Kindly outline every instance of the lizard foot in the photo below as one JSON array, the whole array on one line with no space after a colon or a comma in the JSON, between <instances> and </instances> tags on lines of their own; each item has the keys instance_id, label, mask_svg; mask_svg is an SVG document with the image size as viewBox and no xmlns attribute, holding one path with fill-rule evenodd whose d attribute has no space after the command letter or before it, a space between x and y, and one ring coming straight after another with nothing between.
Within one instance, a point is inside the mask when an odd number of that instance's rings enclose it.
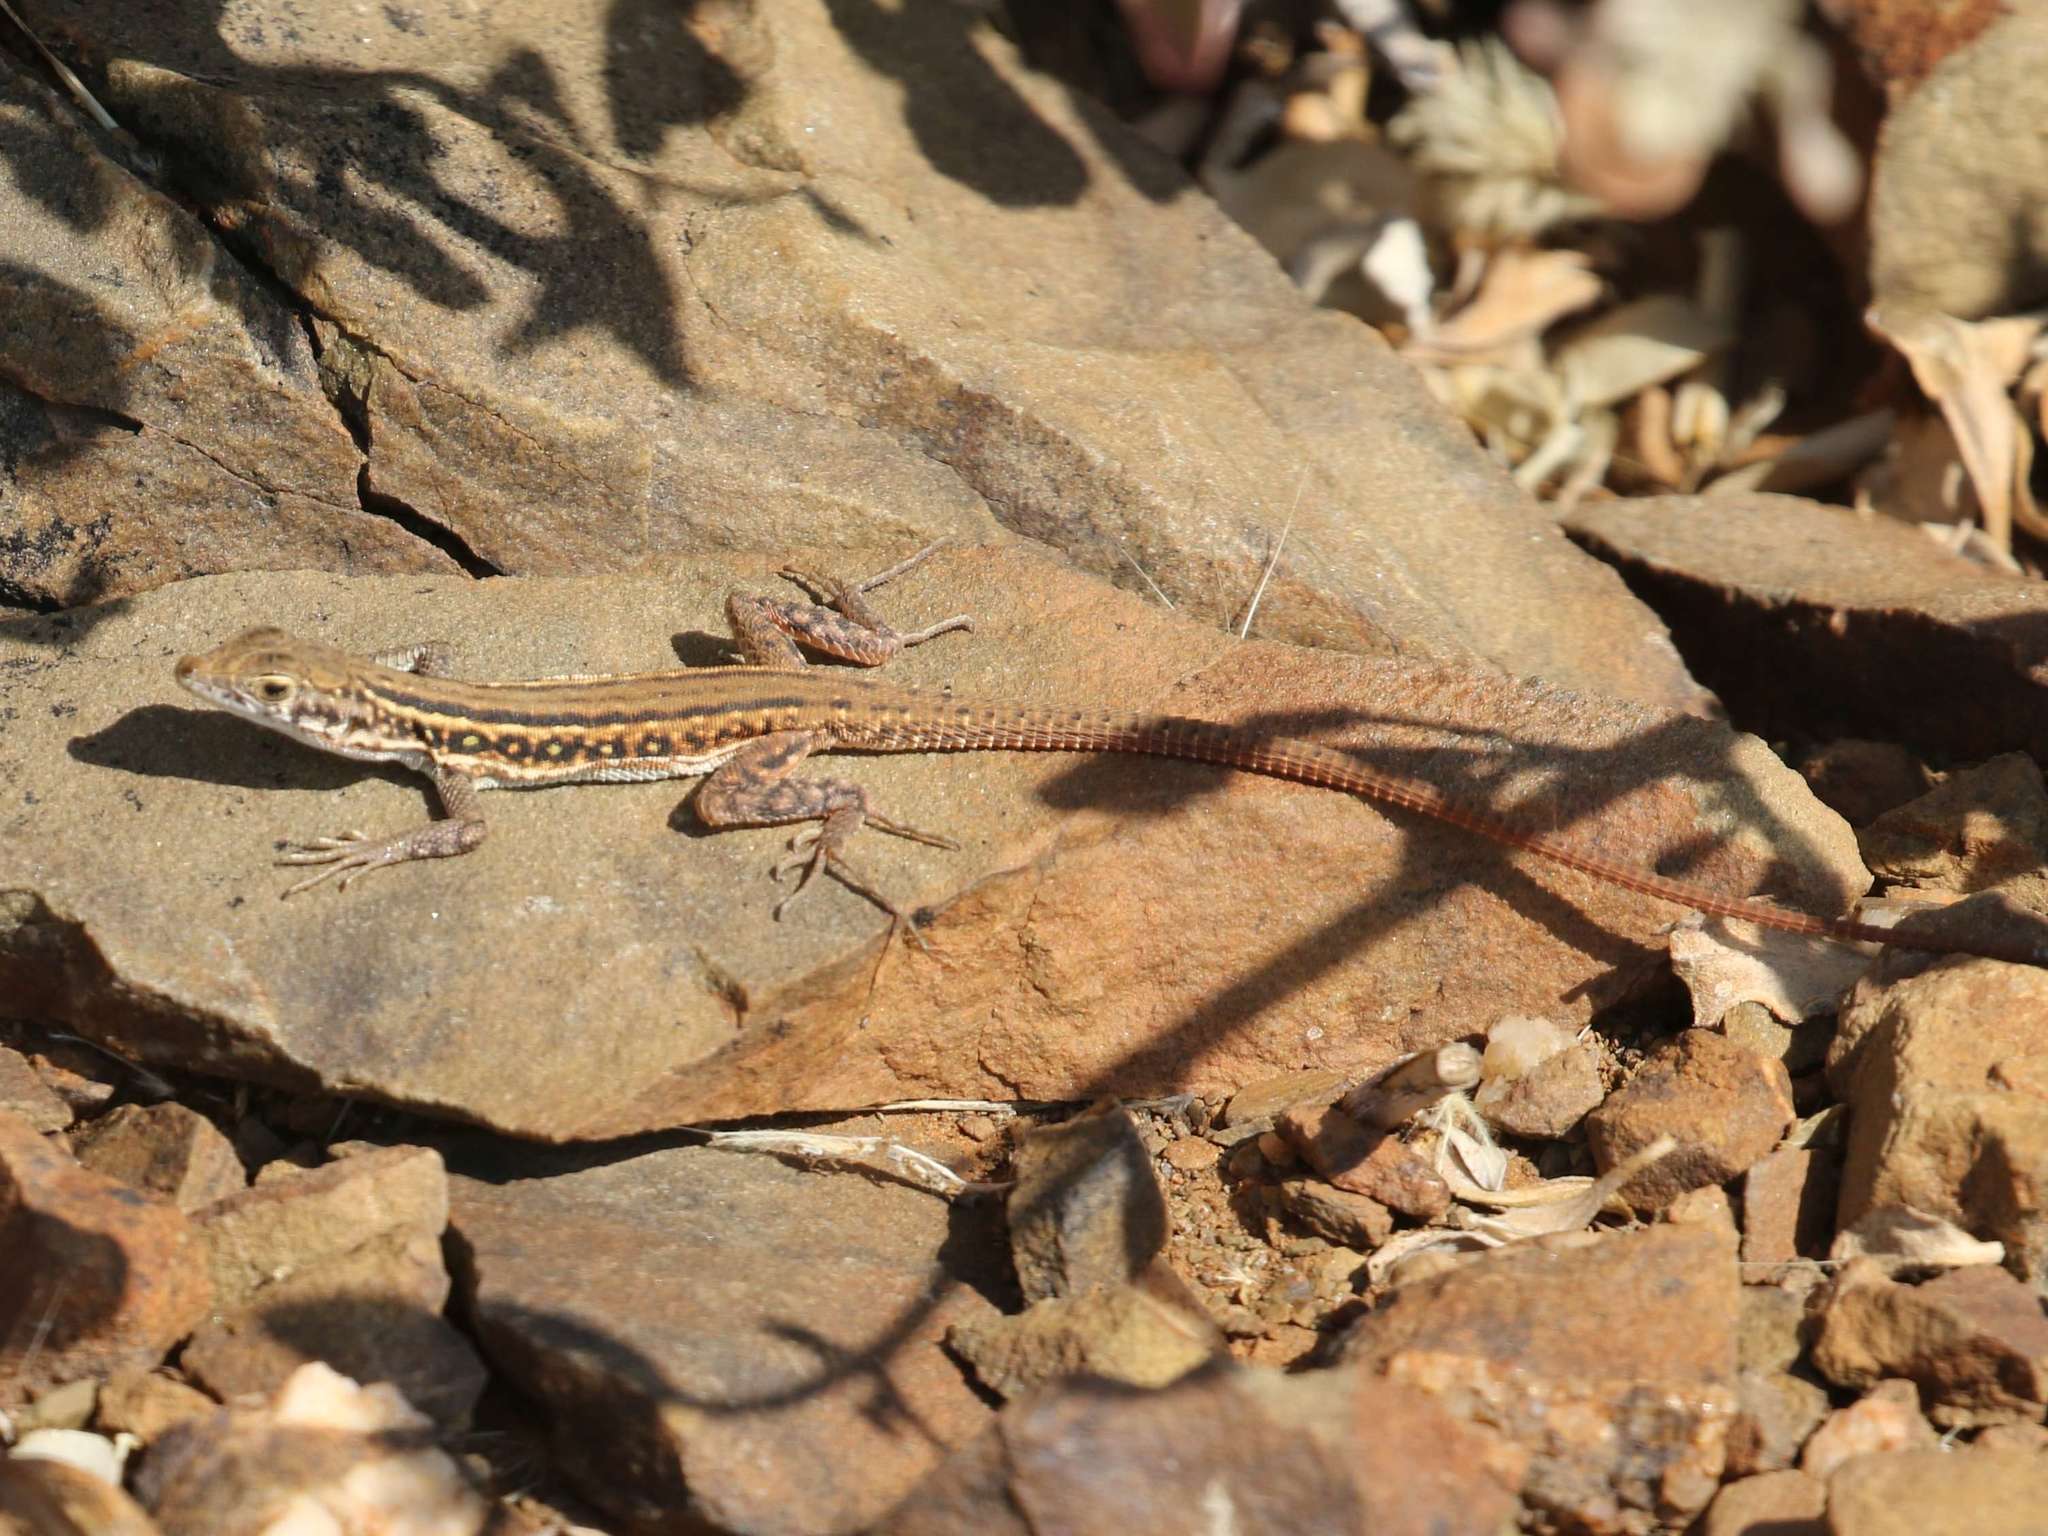
<instances>
[{"instance_id":1,"label":"lizard foot","mask_svg":"<svg viewBox=\"0 0 2048 1536\"><path fill-rule=\"evenodd\" d=\"M324 865L318 871L288 887L279 895L282 900L312 888L331 878L335 879L337 889L345 889L354 878L367 871L402 859L406 855L393 851L404 839L373 845L365 833L351 829L338 836L314 838L305 842L285 844L275 862L282 866Z\"/></svg>"}]
</instances>

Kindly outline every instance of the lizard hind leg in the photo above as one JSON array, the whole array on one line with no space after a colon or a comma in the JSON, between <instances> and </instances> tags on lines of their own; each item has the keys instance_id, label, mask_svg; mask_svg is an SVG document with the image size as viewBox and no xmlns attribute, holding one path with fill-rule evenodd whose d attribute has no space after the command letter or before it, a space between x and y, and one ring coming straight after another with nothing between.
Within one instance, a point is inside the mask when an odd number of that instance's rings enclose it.
<instances>
[{"instance_id":1,"label":"lizard hind leg","mask_svg":"<svg viewBox=\"0 0 2048 1536\"><path fill-rule=\"evenodd\" d=\"M916 936L916 928L902 911L845 860L844 846L864 825L936 847L957 847L950 839L901 824L872 810L863 787L847 780L796 777L795 771L819 742L814 732L776 732L750 741L704 780L693 801L697 816L709 827L769 826L814 820L819 825L798 833L790 842L790 854L771 871L778 881L800 870L797 886L774 908L776 917L807 888L821 868L880 907Z\"/></svg>"},{"instance_id":2,"label":"lizard hind leg","mask_svg":"<svg viewBox=\"0 0 2048 1536\"><path fill-rule=\"evenodd\" d=\"M757 665L797 666L804 664L799 645L859 666L881 666L902 651L954 630L972 630L972 619L962 612L913 631L898 631L867 602L864 593L910 571L946 545L940 539L887 570L857 582L846 583L786 566L779 574L806 589L817 601L801 602L736 592L727 597L727 619L744 658Z\"/></svg>"}]
</instances>

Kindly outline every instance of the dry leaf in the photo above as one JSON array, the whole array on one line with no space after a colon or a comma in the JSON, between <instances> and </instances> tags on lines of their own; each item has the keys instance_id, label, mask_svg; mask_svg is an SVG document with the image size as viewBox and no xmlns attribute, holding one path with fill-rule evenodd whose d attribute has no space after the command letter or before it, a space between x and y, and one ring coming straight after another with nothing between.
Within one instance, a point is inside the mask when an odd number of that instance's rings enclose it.
<instances>
[{"instance_id":1,"label":"dry leaf","mask_svg":"<svg viewBox=\"0 0 2048 1536\"><path fill-rule=\"evenodd\" d=\"M1508 1167L1508 1155L1488 1138L1483 1138L1454 1125L1444 1131L1438 1144L1434 1167L1448 1180L1456 1179L1481 1189L1497 1192L1504 1186Z\"/></svg>"},{"instance_id":2,"label":"dry leaf","mask_svg":"<svg viewBox=\"0 0 2048 1536\"><path fill-rule=\"evenodd\" d=\"M2048 316L2028 315L1967 322L1942 314L1923 315L1895 332L1887 330L1875 309L1868 316L1869 325L1906 356L1921 390L1942 409L1977 497L1986 534L1998 548L2009 550L2012 524L2019 517L2031 534L2045 531L2020 478L2031 461L2030 441L2024 454L2021 440L2029 434L2009 391L2032 360L2032 350Z\"/></svg>"},{"instance_id":3,"label":"dry leaf","mask_svg":"<svg viewBox=\"0 0 2048 1536\"><path fill-rule=\"evenodd\" d=\"M1349 138L1332 142L1287 141L1241 170L1228 163L1204 161L1203 180L1221 207L1284 265L1290 267L1310 244L1346 230L1365 238L1389 217L1413 215L1416 199L1416 178L1405 162L1384 147Z\"/></svg>"},{"instance_id":4,"label":"dry leaf","mask_svg":"<svg viewBox=\"0 0 2048 1536\"><path fill-rule=\"evenodd\" d=\"M1841 1263L1856 1257L1871 1257L1891 1270L1963 1267L2002 1263L2005 1251L2001 1242L1976 1240L1952 1222L1905 1205L1883 1205L1872 1210L1853 1226L1838 1234L1830 1250L1830 1259Z\"/></svg>"},{"instance_id":5,"label":"dry leaf","mask_svg":"<svg viewBox=\"0 0 2048 1536\"><path fill-rule=\"evenodd\" d=\"M1591 269L1589 257L1579 251L1510 249L1495 253L1486 264L1476 292L1461 310L1436 326L1431 335L1402 348L1416 362L1491 362L1510 366L1523 358L1517 345L1536 338L1560 318L1595 303L1602 293L1603 282Z\"/></svg>"},{"instance_id":6,"label":"dry leaf","mask_svg":"<svg viewBox=\"0 0 2048 1536\"><path fill-rule=\"evenodd\" d=\"M1686 465L1674 446L1672 428L1673 401L1671 392L1660 385L1651 387L1642 392L1629 407L1628 419L1633 428L1633 446L1639 468L1658 484L1674 490L1681 486L1686 476Z\"/></svg>"},{"instance_id":7,"label":"dry leaf","mask_svg":"<svg viewBox=\"0 0 2048 1536\"><path fill-rule=\"evenodd\" d=\"M1623 305L1582 328L1556 352L1555 361L1568 399L1587 405L1611 405L1633 397L1649 387L1675 379L1725 347L1732 338L1729 329L1706 316L1691 300L1673 294L1650 295Z\"/></svg>"},{"instance_id":8,"label":"dry leaf","mask_svg":"<svg viewBox=\"0 0 2048 1536\"><path fill-rule=\"evenodd\" d=\"M1454 1197L1471 1203L1492 1205L1502 1209L1501 1215L1478 1215L1453 1208L1466 1230L1503 1243L1586 1228L1629 1180L1676 1150L1677 1141L1668 1135L1660 1137L1595 1180L1561 1179L1511 1193L1524 1197L1508 1209L1501 1197L1505 1194L1479 1190L1450 1181ZM1547 1198L1525 1198L1539 1193Z\"/></svg>"},{"instance_id":9,"label":"dry leaf","mask_svg":"<svg viewBox=\"0 0 2048 1536\"><path fill-rule=\"evenodd\" d=\"M13 1459L39 1459L61 1462L90 1474L115 1487L121 1487L124 1467L129 1456L141 1443L135 1436L126 1433L113 1437L81 1429L61 1428L38 1428L29 1431L13 1446L9 1454Z\"/></svg>"},{"instance_id":10,"label":"dry leaf","mask_svg":"<svg viewBox=\"0 0 2048 1536\"><path fill-rule=\"evenodd\" d=\"M1762 929L1745 921L1690 915L1675 926L1668 940L1673 969L1692 997L1695 1027L1714 1028L1738 1003L1757 1002L1779 1019L1792 1024L1836 1009L1842 992L1868 970L1869 954L1838 942Z\"/></svg>"},{"instance_id":11,"label":"dry leaf","mask_svg":"<svg viewBox=\"0 0 2048 1536\"><path fill-rule=\"evenodd\" d=\"M1434 290L1434 276L1420 225L1412 218L1398 217L1385 220L1377 227L1357 262L1358 271L1383 300L1400 315L1412 333L1429 329L1434 322L1429 306Z\"/></svg>"},{"instance_id":12,"label":"dry leaf","mask_svg":"<svg viewBox=\"0 0 2048 1536\"><path fill-rule=\"evenodd\" d=\"M1563 184L1559 169L1561 125L1556 99L1548 83L1521 63L1501 40L1492 37L1458 48L1454 67L1445 69L1433 88L1416 94L1388 126L1388 137L1429 181L1440 224L1449 232L1483 242L1505 244L1528 239L1556 223L1601 212L1599 201Z\"/></svg>"},{"instance_id":13,"label":"dry leaf","mask_svg":"<svg viewBox=\"0 0 2048 1536\"><path fill-rule=\"evenodd\" d=\"M1885 408L1853 417L1786 443L1783 439L1761 440L1750 451L1757 456L1709 484L1702 493L1710 497L1761 492L1797 494L1842 480L1877 458L1892 438L1897 424L1897 413Z\"/></svg>"}]
</instances>

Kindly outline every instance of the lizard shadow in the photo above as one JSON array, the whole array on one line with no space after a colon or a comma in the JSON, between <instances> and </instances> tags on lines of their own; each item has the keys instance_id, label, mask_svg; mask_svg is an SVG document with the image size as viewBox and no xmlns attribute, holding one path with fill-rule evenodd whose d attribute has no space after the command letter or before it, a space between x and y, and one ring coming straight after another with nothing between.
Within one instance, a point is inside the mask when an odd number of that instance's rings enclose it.
<instances>
[{"instance_id":1,"label":"lizard shadow","mask_svg":"<svg viewBox=\"0 0 2048 1536\"><path fill-rule=\"evenodd\" d=\"M219 711L154 704L133 708L99 731L71 738L65 750L72 759L86 765L150 777L188 779L232 788L337 791L370 776L416 789L422 786L420 776L398 765L341 759Z\"/></svg>"},{"instance_id":2,"label":"lizard shadow","mask_svg":"<svg viewBox=\"0 0 2048 1536\"><path fill-rule=\"evenodd\" d=\"M1372 805L1406 829L1390 867L1370 892L1237 975L1095 1073L1076 1094L1152 1092L1184 1079L1190 1065L1292 997L1472 885L1485 886L1522 918L1592 959L1594 974L1557 1002L1588 1001L1597 1012L1641 996L1663 966L1663 952L1604 926L1574 899L1573 885L1592 878L1560 871L1550 862L1410 810ZM1351 709L1270 711L1232 723L1250 735L1322 740L1371 771L1451 787L1451 798L1491 818L1571 842L1571 829L1585 823L1593 833L1581 846L1597 855L1600 821L1628 796L1682 778L1730 787L1750 823L1788 853L1744 870L1746 885L1764 895L1792 896L1808 910L1816 899L1814 868L1826 866L1817 848L1804 866L1791 853L1803 839L1750 793L1731 738L1711 723L1680 717L1612 743L1585 747ZM1040 788L1043 802L1061 809L1091 808L1134 817L1158 817L1223 790L1232 770L1175 761L1135 775L1118 759L1098 757L1075 763ZM1720 890L1712 866L1725 840L1705 832L1666 843L1645 867L1672 879L1696 878ZM1345 741L1366 730L1401 732L1402 743ZM1433 1044L1458 1032L1447 1027L1402 1043L1403 1050ZM1533 772L1537 783L1508 795L1504 780ZM1414 742L1418 727L1435 740Z\"/></svg>"},{"instance_id":3,"label":"lizard shadow","mask_svg":"<svg viewBox=\"0 0 2048 1536\"><path fill-rule=\"evenodd\" d=\"M686 630L670 635L671 647L680 665L686 668L737 665L741 659L735 640L729 634L723 635L701 630Z\"/></svg>"}]
</instances>

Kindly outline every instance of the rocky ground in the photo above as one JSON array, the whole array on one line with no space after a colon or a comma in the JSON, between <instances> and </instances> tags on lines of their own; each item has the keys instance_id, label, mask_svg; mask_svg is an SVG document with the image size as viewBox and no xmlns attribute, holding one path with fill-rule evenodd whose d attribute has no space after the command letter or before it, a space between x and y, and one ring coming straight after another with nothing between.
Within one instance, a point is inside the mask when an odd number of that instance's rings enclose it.
<instances>
[{"instance_id":1,"label":"rocky ground","mask_svg":"<svg viewBox=\"0 0 2048 1536\"><path fill-rule=\"evenodd\" d=\"M845 770L959 849L867 839L863 864L919 921L920 946L829 882L775 922L777 832L704 833L675 782L491 796L479 851L282 901L281 842L420 819L416 777L325 756L194 704L171 664L261 622L365 651L436 638L474 678L645 670L722 658L725 592L775 589L785 560L859 576L939 537L951 545L877 599L903 625L974 615L890 672L959 695L1192 714L1325 741L1613 862L1806 911L2009 935L2048 911L2048 630L2030 466L2046 397L2038 140L2040 13L1908 35L1847 3L1807 29L1765 7L1723 38L1783 133L1777 163L1705 109L1646 174L1594 7L1555 36L1505 20L1523 55L1550 55L1554 111L1483 122L1559 123L1546 173L1423 186L1459 132L1421 34L1270 5L1207 53L1158 32L1153 9L787 3L160 7L37 0L0 54L0 1376L0 1529L40 1536L1214 1532L2024 1533L2048 1504L2048 968L1781 937L1699 918L1440 825L1305 787L1174 762L998 755L873 758ZM1715 210L1742 173L1776 190L1740 236L1758 279L1728 300ZM1831 118L1797 82L1816 56L1841 91ZM1683 299L1663 252L1706 251Z\"/></svg>"}]
</instances>

